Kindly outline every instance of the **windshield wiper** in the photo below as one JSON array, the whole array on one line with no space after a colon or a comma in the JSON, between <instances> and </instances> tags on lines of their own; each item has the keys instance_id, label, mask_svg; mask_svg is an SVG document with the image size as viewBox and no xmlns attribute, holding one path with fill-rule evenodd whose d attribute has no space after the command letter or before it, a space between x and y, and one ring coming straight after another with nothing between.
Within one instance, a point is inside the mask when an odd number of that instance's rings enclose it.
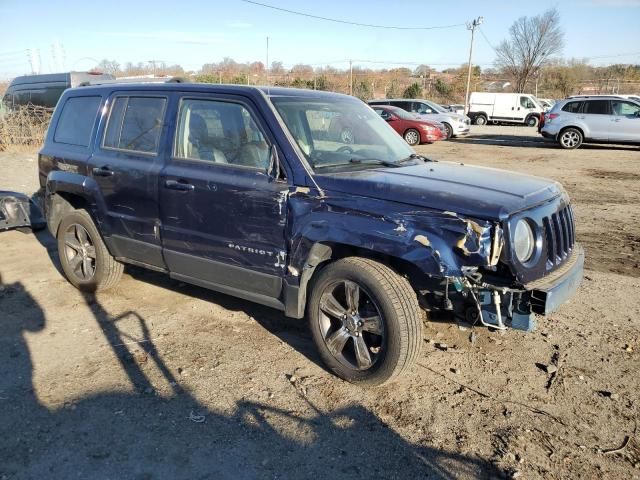
<instances>
[{"instance_id":1,"label":"windshield wiper","mask_svg":"<svg viewBox=\"0 0 640 480\"><path fill-rule=\"evenodd\" d=\"M395 162L379 159L373 158L363 159L351 158L349 161L350 164L376 165L380 165L388 167L398 167L399 162Z\"/></svg>"},{"instance_id":2,"label":"windshield wiper","mask_svg":"<svg viewBox=\"0 0 640 480\"><path fill-rule=\"evenodd\" d=\"M425 162L437 162L437 160L431 159L422 155L421 155L414 153L409 156L395 163L404 163L413 160L417 159L422 160Z\"/></svg>"}]
</instances>

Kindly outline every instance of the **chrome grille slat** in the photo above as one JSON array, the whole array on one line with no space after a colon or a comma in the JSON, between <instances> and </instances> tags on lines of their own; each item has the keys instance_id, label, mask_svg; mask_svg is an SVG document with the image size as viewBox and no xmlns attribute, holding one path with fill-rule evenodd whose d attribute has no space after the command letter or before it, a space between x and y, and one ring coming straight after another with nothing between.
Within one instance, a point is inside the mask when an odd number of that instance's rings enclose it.
<instances>
[{"instance_id":1,"label":"chrome grille slat","mask_svg":"<svg viewBox=\"0 0 640 480\"><path fill-rule=\"evenodd\" d=\"M567 206L542 219L542 223L547 249L547 271L557 266L570 256L575 242L575 229L574 216L570 206Z\"/></svg>"}]
</instances>

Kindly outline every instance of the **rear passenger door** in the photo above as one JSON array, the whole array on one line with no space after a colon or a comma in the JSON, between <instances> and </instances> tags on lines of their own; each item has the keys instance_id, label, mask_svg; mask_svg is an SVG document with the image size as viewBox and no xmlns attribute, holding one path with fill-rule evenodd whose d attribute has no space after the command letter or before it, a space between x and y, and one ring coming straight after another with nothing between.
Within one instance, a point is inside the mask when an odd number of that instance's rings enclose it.
<instances>
[{"instance_id":1,"label":"rear passenger door","mask_svg":"<svg viewBox=\"0 0 640 480\"><path fill-rule=\"evenodd\" d=\"M584 133L590 139L607 141L613 128L610 104L610 100L588 100L584 102L583 111L583 115L584 121L589 131Z\"/></svg>"},{"instance_id":2,"label":"rear passenger door","mask_svg":"<svg viewBox=\"0 0 640 480\"><path fill-rule=\"evenodd\" d=\"M102 229L108 233L108 242L116 257L125 257L149 266L164 267L158 228L159 215L158 177L163 165L163 139L166 134L165 120L168 98L165 94L141 92L116 92L110 96L107 105L109 114L105 125L103 125L99 145L89 162L89 174L97 183L104 199L107 225Z\"/></svg>"},{"instance_id":3,"label":"rear passenger door","mask_svg":"<svg viewBox=\"0 0 640 480\"><path fill-rule=\"evenodd\" d=\"M266 175L272 142L267 129L253 105L243 97L220 95L197 96L184 94L178 103L173 149L160 179L160 201L164 258L173 277L247 298L246 294L276 299L281 293L286 254L285 234L288 184Z\"/></svg>"}]
</instances>

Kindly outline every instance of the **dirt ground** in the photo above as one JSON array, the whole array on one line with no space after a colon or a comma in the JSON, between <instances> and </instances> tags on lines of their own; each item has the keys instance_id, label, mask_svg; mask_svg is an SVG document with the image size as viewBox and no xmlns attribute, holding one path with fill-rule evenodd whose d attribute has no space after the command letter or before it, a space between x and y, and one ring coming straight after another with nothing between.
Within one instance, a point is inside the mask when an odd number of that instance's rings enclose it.
<instances>
[{"instance_id":1,"label":"dirt ground","mask_svg":"<svg viewBox=\"0 0 640 480\"><path fill-rule=\"evenodd\" d=\"M418 151L437 159L511 169L562 181L574 201L579 239L586 249L586 277L577 295L548 318L540 318L536 333L471 331L447 321L427 322L419 364L397 383L368 391L341 381L322 369L304 321L288 320L280 312L174 281L160 274L130 268L116 289L93 297L80 295L59 273L54 241L45 231L35 235L12 231L0 235L0 479L71 478L124 479L380 478L388 479L439 478L640 478L640 442L636 434L640 399L640 147L587 146L567 153L533 136L533 128L473 127L473 137L419 147ZM0 187L30 193L37 188L35 154L0 154Z\"/></svg>"}]
</instances>

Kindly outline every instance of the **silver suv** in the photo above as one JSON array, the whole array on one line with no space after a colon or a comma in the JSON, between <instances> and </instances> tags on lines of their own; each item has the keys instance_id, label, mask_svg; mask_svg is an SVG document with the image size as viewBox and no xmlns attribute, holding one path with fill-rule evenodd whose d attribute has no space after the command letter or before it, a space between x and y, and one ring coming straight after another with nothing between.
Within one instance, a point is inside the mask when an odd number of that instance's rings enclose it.
<instances>
[{"instance_id":1,"label":"silver suv","mask_svg":"<svg viewBox=\"0 0 640 480\"><path fill-rule=\"evenodd\" d=\"M602 143L640 143L640 102L613 96L588 96L572 97L556 103L550 111L545 114L544 123L539 132L546 138L551 138L557 141L563 149L577 149L583 142Z\"/></svg>"},{"instance_id":2,"label":"silver suv","mask_svg":"<svg viewBox=\"0 0 640 480\"><path fill-rule=\"evenodd\" d=\"M463 115L447 111L442 107L430 101L422 99L384 99L382 100L372 100L367 103L371 106L378 105L391 105L416 114L421 118L442 123L445 127L447 139L458 136L469 135L470 127L470 119Z\"/></svg>"}]
</instances>

